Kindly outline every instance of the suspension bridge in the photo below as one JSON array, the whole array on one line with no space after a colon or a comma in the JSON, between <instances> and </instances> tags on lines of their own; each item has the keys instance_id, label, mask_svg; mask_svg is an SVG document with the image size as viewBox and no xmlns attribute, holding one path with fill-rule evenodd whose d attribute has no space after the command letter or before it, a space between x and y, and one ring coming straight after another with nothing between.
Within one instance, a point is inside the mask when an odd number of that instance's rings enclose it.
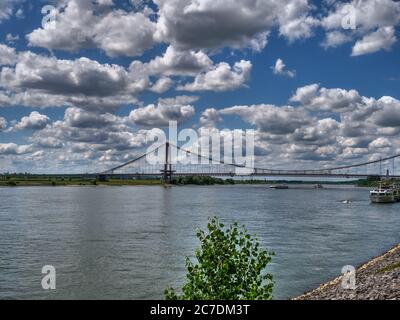
<instances>
[{"instance_id":1,"label":"suspension bridge","mask_svg":"<svg viewBox=\"0 0 400 320\"><path fill-rule=\"evenodd\" d=\"M400 175L396 171L396 160L400 158L400 154L393 156L372 161L343 166L319 169L305 170L290 169L285 170L253 167L234 163L221 160L219 156L214 157L198 154L192 151L183 149L173 144L166 142L153 150L137 158L96 175L104 178L121 177L127 178L158 177L162 178L164 182L170 183L174 176L199 176L232 177L246 176L251 177L315 177L338 178L354 178L363 179L372 177L377 178L386 178L399 179ZM149 157L154 160L149 162ZM154 158L158 159L155 164Z\"/></svg>"}]
</instances>

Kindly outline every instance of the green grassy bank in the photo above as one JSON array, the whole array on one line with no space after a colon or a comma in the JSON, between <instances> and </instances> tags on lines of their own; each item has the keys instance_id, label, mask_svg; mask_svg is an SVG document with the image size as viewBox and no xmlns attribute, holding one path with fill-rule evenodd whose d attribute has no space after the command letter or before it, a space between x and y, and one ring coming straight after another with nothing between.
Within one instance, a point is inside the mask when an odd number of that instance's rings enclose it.
<instances>
[{"instance_id":1,"label":"green grassy bank","mask_svg":"<svg viewBox=\"0 0 400 320\"><path fill-rule=\"evenodd\" d=\"M97 179L95 176L91 177L68 176L16 174L12 175L0 175L0 187L36 186L124 186L147 186L162 185L160 178L145 178L129 179L117 178ZM174 177L171 184L180 186L185 185L237 185L250 184L255 185L264 184L268 185L279 184L303 184L307 185L322 184L345 184L369 187L373 187L379 184L379 181L371 181L367 180L361 181L356 181L352 180L346 181L333 181L329 182L313 181L303 181L299 180L295 181L270 180L254 179L224 179L207 176L191 176L187 177Z\"/></svg>"}]
</instances>

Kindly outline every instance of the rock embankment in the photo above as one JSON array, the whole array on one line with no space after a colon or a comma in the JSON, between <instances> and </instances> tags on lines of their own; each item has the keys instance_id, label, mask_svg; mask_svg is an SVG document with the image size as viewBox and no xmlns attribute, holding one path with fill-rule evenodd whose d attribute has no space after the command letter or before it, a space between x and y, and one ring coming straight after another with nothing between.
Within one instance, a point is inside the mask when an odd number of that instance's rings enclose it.
<instances>
[{"instance_id":1,"label":"rock embankment","mask_svg":"<svg viewBox=\"0 0 400 320\"><path fill-rule=\"evenodd\" d=\"M358 268L355 274L355 289L344 289L342 285L343 281L343 275L330 282L322 285L318 288L294 299L295 300L400 300L400 244L383 255L374 259Z\"/></svg>"}]
</instances>

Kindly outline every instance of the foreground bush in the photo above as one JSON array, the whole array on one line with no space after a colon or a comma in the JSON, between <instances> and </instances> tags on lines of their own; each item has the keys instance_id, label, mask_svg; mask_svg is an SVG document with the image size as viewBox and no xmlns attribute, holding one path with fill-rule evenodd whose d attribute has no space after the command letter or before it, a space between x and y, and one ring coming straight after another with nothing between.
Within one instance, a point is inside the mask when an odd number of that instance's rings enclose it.
<instances>
[{"instance_id":1,"label":"foreground bush","mask_svg":"<svg viewBox=\"0 0 400 320\"><path fill-rule=\"evenodd\" d=\"M167 300L268 300L272 298L273 283L272 275L265 272L265 268L271 260L272 253L260 248L258 241L249 235L244 227L240 227L235 223L225 230L224 225L219 223L218 218L211 218L208 224L208 232L198 231L197 236L201 244L194 254L198 263L194 263L187 257L186 266L187 270L186 281L182 289L182 295L178 295L172 288L166 289L165 294Z\"/></svg>"}]
</instances>

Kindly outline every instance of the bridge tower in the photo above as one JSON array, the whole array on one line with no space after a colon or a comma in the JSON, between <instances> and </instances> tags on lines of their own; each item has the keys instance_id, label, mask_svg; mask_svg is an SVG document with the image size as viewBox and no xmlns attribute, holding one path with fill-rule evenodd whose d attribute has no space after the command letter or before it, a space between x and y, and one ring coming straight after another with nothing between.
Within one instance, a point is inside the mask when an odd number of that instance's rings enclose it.
<instances>
[{"instance_id":1,"label":"bridge tower","mask_svg":"<svg viewBox=\"0 0 400 320\"><path fill-rule=\"evenodd\" d=\"M172 180L172 176L174 171L172 169L172 165L170 161L171 150L170 152L170 150L171 146L169 142L166 142L165 149L165 157L164 170L161 170L163 178L162 179L164 184L171 184Z\"/></svg>"}]
</instances>

